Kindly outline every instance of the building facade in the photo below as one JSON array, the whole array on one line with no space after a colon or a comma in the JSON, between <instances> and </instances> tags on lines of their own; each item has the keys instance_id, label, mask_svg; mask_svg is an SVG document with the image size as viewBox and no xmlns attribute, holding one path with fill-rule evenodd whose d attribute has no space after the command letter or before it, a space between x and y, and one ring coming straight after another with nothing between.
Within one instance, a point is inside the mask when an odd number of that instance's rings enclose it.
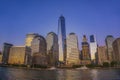
<instances>
[{"instance_id":1,"label":"building facade","mask_svg":"<svg viewBox=\"0 0 120 80\"><path fill-rule=\"evenodd\" d=\"M31 42L31 49L32 49L31 58L32 58L30 62L31 62L31 64L35 64L36 62L35 61L32 61L33 58L33 55L36 56L38 55L38 57L42 56L42 57L44 56L45 57L47 56L46 49L47 47L45 38L43 36L39 35L35 37L34 39L32 40L32 42ZM37 61L37 64L38 62L41 62L39 58L39 61ZM36 55L34 55L35 53ZM38 60L38 59L36 59L36 60ZM34 60L35 60L35 57ZM39 56L39 55L41 55ZM36 57L37 58L37 57ZM42 59L41 59L42 60ZM34 62L34 63L33 63ZM45 63L46 63L46 62Z\"/></svg>"},{"instance_id":2,"label":"building facade","mask_svg":"<svg viewBox=\"0 0 120 80\"><path fill-rule=\"evenodd\" d=\"M95 55L97 52L97 43L94 35L91 35L90 38L90 54L92 63L95 64L96 63L95 60L96 62L95 58L96 60Z\"/></svg>"},{"instance_id":3,"label":"building facade","mask_svg":"<svg viewBox=\"0 0 120 80\"><path fill-rule=\"evenodd\" d=\"M58 39L57 35L53 32L49 32L46 37L47 49L47 53L48 65L51 66L57 66L58 60Z\"/></svg>"},{"instance_id":4,"label":"building facade","mask_svg":"<svg viewBox=\"0 0 120 80\"><path fill-rule=\"evenodd\" d=\"M4 64L8 64L9 57L10 49L13 45L8 43L4 43L3 50L2 63Z\"/></svg>"},{"instance_id":5,"label":"building facade","mask_svg":"<svg viewBox=\"0 0 120 80\"><path fill-rule=\"evenodd\" d=\"M68 36L66 42L67 40L67 52L66 61L66 65L73 65L78 64L76 65L80 64L79 53L78 39L75 33L70 33Z\"/></svg>"},{"instance_id":6,"label":"building facade","mask_svg":"<svg viewBox=\"0 0 120 80\"><path fill-rule=\"evenodd\" d=\"M59 61L63 63L65 63L66 57L66 33L65 22L65 18L62 16L60 16L58 22L58 41L59 49L58 47L59 51Z\"/></svg>"},{"instance_id":7,"label":"building facade","mask_svg":"<svg viewBox=\"0 0 120 80\"><path fill-rule=\"evenodd\" d=\"M12 46L10 49L10 51L8 63L11 64L20 64L18 65L22 64L26 64L27 63L26 60L27 60L26 57L27 59L26 55L31 53L31 49L27 47L23 46Z\"/></svg>"},{"instance_id":8,"label":"building facade","mask_svg":"<svg viewBox=\"0 0 120 80\"><path fill-rule=\"evenodd\" d=\"M30 33L32 34L27 34L26 37L25 46L30 47L31 47L31 43L33 39L37 36L39 35L36 33Z\"/></svg>"},{"instance_id":9,"label":"building facade","mask_svg":"<svg viewBox=\"0 0 120 80\"><path fill-rule=\"evenodd\" d=\"M114 56L112 44L115 39L114 38L112 35L108 35L105 40L107 48L107 58L109 61L109 62L113 61L113 54Z\"/></svg>"},{"instance_id":10,"label":"building facade","mask_svg":"<svg viewBox=\"0 0 120 80\"><path fill-rule=\"evenodd\" d=\"M96 49L98 50L97 53L97 64L99 65L103 65L104 62L108 62L107 57L107 50L106 46L100 46Z\"/></svg>"},{"instance_id":11,"label":"building facade","mask_svg":"<svg viewBox=\"0 0 120 80\"><path fill-rule=\"evenodd\" d=\"M113 54L114 60L112 61L116 61L120 66L120 38L119 38L115 39L115 40L112 45L113 46L114 56Z\"/></svg>"},{"instance_id":12,"label":"building facade","mask_svg":"<svg viewBox=\"0 0 120 80\"><path fill-rule=\"evenodd\" d=\"M88 44L87 39L85 35L83 37L82 47L81 56L81 60L82 58L81 64L86 65L87 64L91 64L90 54L89 43Z\"/></svg>"}]
</instances>

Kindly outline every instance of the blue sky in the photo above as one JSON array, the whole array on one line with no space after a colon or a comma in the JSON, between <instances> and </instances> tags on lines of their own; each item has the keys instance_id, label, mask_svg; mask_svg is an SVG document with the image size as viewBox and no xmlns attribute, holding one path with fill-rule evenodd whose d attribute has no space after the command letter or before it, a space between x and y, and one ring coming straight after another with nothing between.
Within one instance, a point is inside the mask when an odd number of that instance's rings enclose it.
<instances>
[{"instance_id":1,"label":"blue sky","mask_svg":"<svg viewBox=\"0 0 120 80\"><path fill-rule=\"evenodd\" d=\"M104 45L104 41L106 36L108 35L112 35L116 38L120 36L120 0L0 0L0 44L0 48L2 48L3 43L6 42L12 43L15 45L24 45L25 43L25 37L27 33L38 33L41 35L46 36L48 32L53 31L57 33L58 25L58 19L61 14L65 17L66 21L66 26L67 34L69 34L71 32L75 32L79 38L79 44L81 44L82 38L82 36L85 34L89 38L90 35L92 34L96 35L97 39L99 45Z\"/></svg>"}]
</instances>

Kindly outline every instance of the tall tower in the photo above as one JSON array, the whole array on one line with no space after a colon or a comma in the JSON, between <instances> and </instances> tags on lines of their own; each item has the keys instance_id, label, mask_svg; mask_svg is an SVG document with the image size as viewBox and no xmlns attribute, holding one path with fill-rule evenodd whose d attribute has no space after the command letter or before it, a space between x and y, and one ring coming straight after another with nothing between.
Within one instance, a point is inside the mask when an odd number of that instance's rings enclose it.
<instances>
[{"instance_id":1,"label":"tall tower","mask_svg":"<svg viewBox=\"0 0 120 80\"><path fill-rule=\"evenodd\" d=\"M59 52L59 61L65 63L66 55L66 33L65 22L65 18L62 16L60 16L58 22L58 38Z\"/></svg>"},{"instance_id":2,"label":"tall tower","mask_svg":"<svg viewBox=\"0 0 120 80\"><path fill-rule=\"evenodd\" d=\"M113 59L113 54L114 56L113 52L113 49L112 44L115 39L114 38L112 35L108 35L105 40L107 48L107 59L111 62Z\"/></svg>"},{"instance_id":3,"label":"tall tower","mask_svg":"<svg viewBox=\"0 0 120 80\"><path fill-rule=\"evenodd\" d=\"M95 63L95 55L97 52L97 43L94 35L91 35L90 38L90 54L92 62L93 63Z\"/></svg>"}]
</instances>

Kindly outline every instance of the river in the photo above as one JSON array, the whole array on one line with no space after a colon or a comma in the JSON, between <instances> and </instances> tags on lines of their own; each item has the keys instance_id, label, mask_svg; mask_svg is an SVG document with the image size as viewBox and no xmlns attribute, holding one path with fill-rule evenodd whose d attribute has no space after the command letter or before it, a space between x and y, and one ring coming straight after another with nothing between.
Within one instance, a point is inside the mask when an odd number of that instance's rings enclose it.
<instances>
[{"instance_id":1,"label":"river","mask_svg":"<svg viewBox=\"0 0 120 80\"><path fill-rule=\"evenodd\" d=\"M120 80L120 69L89 69L85 70L69 69L65 69L49 70L38 70L22 69L10 68L0 67L0 80Z\"/></svg>"}]
</instances>

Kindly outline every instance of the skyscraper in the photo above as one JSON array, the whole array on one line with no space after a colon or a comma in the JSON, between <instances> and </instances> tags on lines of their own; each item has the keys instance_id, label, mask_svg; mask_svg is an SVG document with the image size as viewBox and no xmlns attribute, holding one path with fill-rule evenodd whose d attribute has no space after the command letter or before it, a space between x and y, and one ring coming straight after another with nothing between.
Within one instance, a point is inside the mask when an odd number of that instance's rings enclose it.
<instances>
[{"instance_id":1,"label":"skyscraper","mask_svg":"<svg viewBox=\"0 0 120 80\"><path fill-rule=\"evenodd\" d=\"M53 32L49 32L47 35L46 39L47 47L48 63L48 65L52 66L56 66L58 62L58 36Z\"/></svg>"},{"instance_id":2,"label":"skyscraper","mask_svg":"<svg viewBox=\"0 0 120 80\"><path fill-rule=\"evenodd\" d=\"M108 35L105 40L107 48L107 58L109 61L110 63L113 59L113 54L114 56L112 44L115 39L114 38L112 35Z\"/></svg>"},{"instance_id":3,"label":"skyscraper","mask_svg":"<svg viewBox=\"0 0 120 80\"><path fill-rule=\"evenodd\" d=\"M31 45L32 52L31 56L33 56L34 53L40 53L41 55L45 55L46 57L46 47L47 49L46 45L46 41L44 37L40 35L37 36L32 40Z\"/></svg>"},{"instance_id":4,"label":"skyscraper","mask_svg":"<svg viewBox=\"0 0 120 80\"><path fill-rule=\"evenodd\" d=\"M95 63L95 55L97 52L97 43L94 35L91 35L90 38L90 52L92 63Z\"/></svg>"},{"instance_id":5,"label":"skyscraper","mask_svg":"<svg viewBox=\"0 0 120 80\"><path fill-rule=\"evenodd\" d=\"M46 53L46 47L47 49L46 41L44 37L40 35L39 35L35 37L34 38L31 43L32 55L31 53L32 61L33 62L29 61L34 65L36 64L39 65L46 65L47 64Z\"/></svg>"},{"instance_id":6,"label":"skyscraper","mask_svg":"<svg viewBox=\"0 0 120 80\"><path fill-rule=\"evenodd\" d=\"M59 51L59 61L65 63L66 55L66 33L65 22L65 18L62 16L60 16L58 22L58 37Z\"/></svg>"},{"instance_id":7,"label":"skyscraper","mask_svg":"<svg viewBox=\"0 0 120 80\"><path fill-rule=\"evenodd\" d=\"M70 33L67 37L67 42L66 40L67 46L67 50L66 63L68 65L80 64L79 55L79 50L78 43L78 39L75 33Z\"/></svg>"},{"instance_id":8,"label":"skyscraper","mask_svg":"<svg viewBox=\"0 0 120 80\"><path fill-rule=\"evenodd\" d=\"M83 65L90 64L91 64L90 56L89 43L88 44L87 39L85 35L83 36L82 49L81 57L82 59L82 63Z\"/></svg>"}]
</instances>

